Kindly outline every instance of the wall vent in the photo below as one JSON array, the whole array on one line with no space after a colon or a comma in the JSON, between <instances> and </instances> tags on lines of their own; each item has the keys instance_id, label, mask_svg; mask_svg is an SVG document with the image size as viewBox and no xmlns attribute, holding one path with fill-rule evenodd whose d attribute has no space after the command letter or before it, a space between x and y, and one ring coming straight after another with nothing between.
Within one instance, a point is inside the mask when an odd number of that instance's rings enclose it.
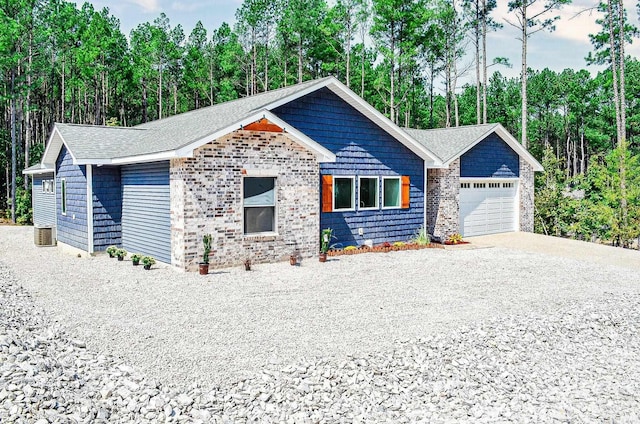
<instances>
[{"instance_id":1,"label":"wall vent","mask_svg":"<svg viewBox=\"0 0 640 424\"><path fill-rule=\"evenodd\" d=\"M36 246L53 246L55 243L53 239L53 229L50 227L35 227L34 238L34 242Z\"/></svg>"}]
</instances>

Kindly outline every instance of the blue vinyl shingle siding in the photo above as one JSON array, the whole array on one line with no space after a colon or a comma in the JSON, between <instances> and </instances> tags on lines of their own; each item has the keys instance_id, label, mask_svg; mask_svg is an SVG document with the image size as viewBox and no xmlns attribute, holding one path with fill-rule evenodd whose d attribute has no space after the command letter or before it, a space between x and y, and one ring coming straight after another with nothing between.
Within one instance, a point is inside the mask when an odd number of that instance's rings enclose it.
<instances>
[{"instance_id":1,"label":"blue vinyl shingle siding","mask_svg":"<svg viewBox=\"0 0 640 424\"><path fill-rule=\"evenodd\" d=\"M93 181L93 214L94 236L94 247L95 251L103 251L110 245L121 245L122 241L121 236L122 195L120 171L120 167L111 167L107 166L97 167L94 166L92 175Z\"/></svg>"},{"instance_id":2,"label":"blue vinyl shingle siding","mask_svg":"<svg viewBox=\"0 0 640 424\"><path fill-rule=\"evenodd\" d=\"M472 177L487 178L491 177L500 178L514 178L519 177L519 155L514 151L498 136L494 133L463 154L461 158L461 169L460 173L461 177Z\"/></svg>"},{"instance_id":3,"label":"blue vinyl shingle siding","mask_svg":"<svg viewBox=\"0 0 640 424\"><path fill-rule=\"evenodd\" d=\"M122 245L127 251L140 253L153 256L158 260L167 263L171 263L171 238L170 205L169 161L122 166L121 171L121 179L123 192L122 203Z\"/></svg>"},{"instance_id":4,"label":"blue vinyl shingle siding","mask_svg":"<svg viewBox=\"0 0 640 424\"><path fill-rule=\"evenodd\" d=\"M33 212L33 222L36 227L55 227L56 221L56 200L55 191L50 193L43 193L43 180L53 180L53 173L50 174L44 174L34 175L32 186Z\"/></svg>"},{"instance_id":5,"label":"blue vinyl shingle siding","mask_svg":"<svg viewBox=\"0 0 640 424\"><path fill-rule=\"evenodd\" d=\"M56 164L56 178L55 182L56 200L57 230L57 240L64 243L82 250L88 251L87 201L87 188L86 169L84 165L79 166L73 164L73 160L71 155L65 147L63 147L58 157ZM62 197L61 182L64 178L66 182L67 210L65 215L62 214Z\"/></svg>"},{"instance_id":6,"label":"blue vinyl shingle siding","mask_svg":"<svg viewBox=\"0 0 640 424\"><path fill-rule=\"evenodd\" d=\"M410 209L371 210L363 211L321 213L320 222L321 228L332 228L336 237L335 243L346 245L362 244L365 240L370 239L375 243L386 241L406 240L413 236L424 220L424 163L421 159L374 123L334 94L326 87L275 109L274 113L291 125L336 154L336 163L320 163L321 175L356 176L356 204L358 200L358 176L409 176L411 184L410 195ZM358 232L359 227L363 229L364 235L360 236ZM380 178L379 192L383 184ZM381 197L378 204L382 204Z\"/></svg>"}]
</instances>

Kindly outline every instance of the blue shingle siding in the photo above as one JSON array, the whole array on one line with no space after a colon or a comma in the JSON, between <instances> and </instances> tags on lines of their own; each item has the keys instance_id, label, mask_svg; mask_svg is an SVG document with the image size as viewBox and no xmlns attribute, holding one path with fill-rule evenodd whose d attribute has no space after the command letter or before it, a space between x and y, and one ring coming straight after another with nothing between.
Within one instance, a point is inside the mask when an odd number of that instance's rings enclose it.
<instances>
[{"instance_id":1,"label":"blue shingle siding","mask_svg":"<svg viewBox=\"0 0 640 424\"><path fill-rule=\"evenodd\" d=\"M460 177L476 177L487 178L491 177L502 178L514 178L519 177L519 155L514 151L497 135L493 133L461 156L461 166Z\"/></svg>"},{"instance_id":2,"label":"blue shingle siding","mask_svg":"<svg viewBox=\"0 0 640 424\"><path fill-rule=\"evenodd\" d=\"M43 193L43 180L53 180L53 173L47 174L34 175L32 185L33 222L36 227L55 227L56 219L56 202L55 191L47 193Z\"/></svg>"},{"instance_id":3,"label":"blue shingle siding","mask_svg":"<svg viewBox=\"0 0 640 424\"><path fill-rule=\"evenodd\" d=\"M140 253L153 256L162 262L171 263L171 234L170 209L169 161L122 166L121 170L122 196L122 245L127 251Z\"/></svg>"},{"instance_id":4,"label":"blue shingle siding","mask_svg":"<svg viewBox=\"0 0 640 424\"><path fill-rule=\"evenodd\" d=\"M57 240L68 245L87 251L88 247L87 206L87 187L86 170L85 166L74 165L73 160L71 155L65 147L63 147L58 157L56 164L56 204L57 226ZM65 215L62 214L62 197L61 182L64 178L66 182L67 210Z\"/></svg>"},{"instance_id":5,"label":"blue shingle siding","mask_svg":"<svg viewBox=\"0 0 640 424\"><path fill-rule=\"evenodd\" d=\"M94 251L103 251L110 245L121 245L122 241L121 236L122 198L120 167L110 167L106 166L98 167L93 166L93 214L94 236Z\"/></svg>"},{"instance_id":6,"label":"blue shingle siding","mask_svg":"<svg viewBox=\"0 0 640 424\"><path fill-rule=\"evenodd\" d=\"M411 185L410 190L410 208L406 209L373 210L346 212L322 212L320 219L320 228L332 228L337 239L332 242L346 245L362 244L368 238L375 242L406 240L413 236L424 220L424 161L363 115L334 94L326 87L315 92L275 109L274 113L291 125L336 154L336 163L320 163L320 175L343 175L356 177L356 204L358 200L358 176L409 176ZM359 228L363 228L363 237L358 234ZM381 178L379 184L379 193L382 186Z\"/></svg>"}]
</instances>

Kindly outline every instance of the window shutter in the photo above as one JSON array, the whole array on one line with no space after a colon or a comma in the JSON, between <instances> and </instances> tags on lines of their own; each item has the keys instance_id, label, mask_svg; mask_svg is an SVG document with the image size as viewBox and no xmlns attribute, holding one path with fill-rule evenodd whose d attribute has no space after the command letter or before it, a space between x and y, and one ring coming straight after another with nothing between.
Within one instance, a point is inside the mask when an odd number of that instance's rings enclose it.
<instances>
[{"instance_id":1,"label":"window shutter","mask_svg":"<svg viewBox=\"0 0 640 424\"><path fill-rule=\"evenodd\" d=\"M322 199L322 212L331 212L333 203L333 179L331 175L322 175L322 191L321 195Z\"/></svg>"},{"instance_id":2,"label":"window shutter","mask_svg":"<svg viewBox=\"0 0 640 424\"><path fill-rule=\"evenodd\" d=\"M409 176L402 176L402 193L401 206L404 210L404 208L409 208L410 206L410 180Z\"/></svg>"}]
</instances>

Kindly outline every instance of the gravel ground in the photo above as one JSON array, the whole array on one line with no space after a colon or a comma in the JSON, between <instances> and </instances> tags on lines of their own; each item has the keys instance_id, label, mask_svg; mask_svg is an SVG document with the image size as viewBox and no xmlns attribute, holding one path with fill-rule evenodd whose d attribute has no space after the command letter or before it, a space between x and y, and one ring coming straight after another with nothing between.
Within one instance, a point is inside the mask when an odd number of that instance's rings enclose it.
<instances>
[{"instance_id":1,"label":"gravel ground","mask_svg":"<svg viewBox=\"0 0 640 424\"><path fill-rule=\"evenodd\" d=\"M126 422L190 421L233 422L251 420L262 422L465 422L638 421L640 382L640 292L636 273L629 269L497 248L456 250L435 249L339 257L323 265L309 258L299 267L282 264L256 265L253 272L230 268L205 277L160 267L148 272L105 257L75 258L53 249L32 247L30 228L0 227L0 421L49 422L81 421Z\"/></svg>"}]
</instances>

